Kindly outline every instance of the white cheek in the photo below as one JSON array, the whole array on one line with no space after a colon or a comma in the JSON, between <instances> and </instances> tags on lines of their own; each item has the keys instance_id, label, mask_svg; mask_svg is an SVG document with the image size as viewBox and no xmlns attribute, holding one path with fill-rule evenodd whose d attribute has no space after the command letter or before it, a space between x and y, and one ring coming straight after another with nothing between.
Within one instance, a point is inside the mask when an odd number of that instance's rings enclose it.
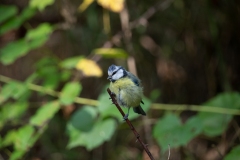
<instances>
[{"instance_id":1,"label":"white cheek","mask_svg":"<svg viewBox=\"0 0 240 160\"><path fill-rule=\"evenodd\" d=\"M114 80L117 80L123 77L123 71L121 70L120 69L117 73L112 76L113 81Z\"/></svg>"}]
</instances>

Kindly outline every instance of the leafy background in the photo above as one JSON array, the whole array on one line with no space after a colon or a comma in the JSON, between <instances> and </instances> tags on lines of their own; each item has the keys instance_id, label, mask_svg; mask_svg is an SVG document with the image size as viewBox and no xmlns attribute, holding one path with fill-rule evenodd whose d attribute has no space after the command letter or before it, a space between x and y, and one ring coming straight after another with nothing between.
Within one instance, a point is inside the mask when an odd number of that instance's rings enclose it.
<instances>
[{"instance_id":1,"label":"leafy background","mask_svg":"<svg viewBox=\"0 0 240 160\"><path fill-rule=\"evenodd\" d=\"M138 1L110 0L59 1L49 0L2 0L0 6L0 159L55 159L59 160L64 159L148 159L146 154L138 143L116 108L111 102L106 91L109 83L106 78L108 66L115 64L123 66L135 74L142 80L145 95L143 108L147 113L146 118L130 112L130 118L146 144L156 159L167 159L170 147L171 159L237 160L240 156L240 130L239 126L240 104L240 66L239 62L240 24L240 5L238 1L230 0L192 1L188 0Z\"/></svg>"}]
</instances>

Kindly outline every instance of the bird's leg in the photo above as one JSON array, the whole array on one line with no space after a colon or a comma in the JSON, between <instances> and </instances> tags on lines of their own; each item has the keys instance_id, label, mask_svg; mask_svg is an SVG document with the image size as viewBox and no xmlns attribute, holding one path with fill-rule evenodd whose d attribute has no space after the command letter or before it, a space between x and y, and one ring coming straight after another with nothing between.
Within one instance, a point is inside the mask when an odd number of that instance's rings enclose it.
<instances>
[{"instance_id":1,"label":"bird's leg","mask_svg":"<svg viewBox=\"0 0 240 160\"><path fill-rule=\"evenodd\" d=\"M127 114L125 114L124 118L123 116L124 120L128 119L130 107L128 107L128 111Z\"/></svg>"}]
</instances>

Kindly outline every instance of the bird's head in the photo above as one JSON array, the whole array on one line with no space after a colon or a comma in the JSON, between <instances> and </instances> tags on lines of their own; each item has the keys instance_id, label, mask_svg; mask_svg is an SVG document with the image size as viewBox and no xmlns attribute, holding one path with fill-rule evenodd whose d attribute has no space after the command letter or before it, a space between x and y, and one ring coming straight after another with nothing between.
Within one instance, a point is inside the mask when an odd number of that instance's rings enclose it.
<instances>
[{"instance_id":1,"label":"bird's head","mask_svg":"<svg viewBox=\"0 0 240 160\"><path fill-rule=\"evenodd\" d=\"M121 78L126 76L127 74L126 70L122 67L121 66L111 65L108 69L108 76L107 80L108 79L112 82L113 82Z\"/></svg>"}]
</instances>

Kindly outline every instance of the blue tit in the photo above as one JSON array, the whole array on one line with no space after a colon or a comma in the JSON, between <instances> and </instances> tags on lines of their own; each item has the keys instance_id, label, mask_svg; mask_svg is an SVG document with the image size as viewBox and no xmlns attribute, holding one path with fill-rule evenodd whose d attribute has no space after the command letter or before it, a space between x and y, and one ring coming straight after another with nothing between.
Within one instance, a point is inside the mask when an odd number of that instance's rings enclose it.
<instances>
[{"instance_id":1,"label":"blue tit","mask_svg":"<svg viewBox=\"0 0 240 160\"><path fill-rule=\"evenodd\" d=\"M146 114L142 108L141 109L140 103L144 104L142 100L143 94L143 89L141 85L141 81L134 75L131 73L127 71L122 67L121 66L111 65L108 70L108 78L110 81L110 90L115 94L118 104L124 107L128 107L128 113L124 116L124 120L128 118L129 112L130 107L133 107L134 112L142 115L146 115Z\"/></svg>"}]
</instances>

